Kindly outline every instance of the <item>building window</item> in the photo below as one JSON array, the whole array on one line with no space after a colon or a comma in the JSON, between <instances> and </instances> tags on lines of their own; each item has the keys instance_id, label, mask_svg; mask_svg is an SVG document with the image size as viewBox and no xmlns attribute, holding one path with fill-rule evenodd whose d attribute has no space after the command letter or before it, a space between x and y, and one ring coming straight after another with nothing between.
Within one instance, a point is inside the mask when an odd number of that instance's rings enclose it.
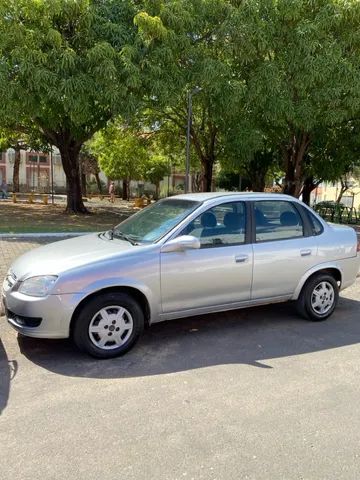
<instances>
[{"instance_id":1,"label":"building window","mask_svg":"<svg viewBox=\"0 0 360 480\"><path fill-rule=\"evenodd\" d=\"M30 164L49 164L49 159L48 155L44 154L40 154L35 152L36 153L29 153L27 157L27 162Z\"/></svg>"}]
</instances>

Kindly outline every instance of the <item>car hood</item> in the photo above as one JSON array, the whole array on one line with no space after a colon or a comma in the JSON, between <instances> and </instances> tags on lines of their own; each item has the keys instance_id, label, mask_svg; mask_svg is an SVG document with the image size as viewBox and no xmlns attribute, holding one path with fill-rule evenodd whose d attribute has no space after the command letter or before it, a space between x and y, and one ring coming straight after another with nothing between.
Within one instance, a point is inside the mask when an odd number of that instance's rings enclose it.
<instances>
[{"instance_id":1,"label":"car hood","mask_svg":"<svg viewBox=\"0 0 360 480\"><path fill-rule=\"evenodd\" d=\"M23 280L31 276L44 275L57 275L70 269L129 252L141 247L135 246L126 241L118 239L110 240L103 235L97 233L77 237L67 240L57 241L30 251L19 257L12 265L11 270L18 280Z\"/></svg>"}]
</instances>

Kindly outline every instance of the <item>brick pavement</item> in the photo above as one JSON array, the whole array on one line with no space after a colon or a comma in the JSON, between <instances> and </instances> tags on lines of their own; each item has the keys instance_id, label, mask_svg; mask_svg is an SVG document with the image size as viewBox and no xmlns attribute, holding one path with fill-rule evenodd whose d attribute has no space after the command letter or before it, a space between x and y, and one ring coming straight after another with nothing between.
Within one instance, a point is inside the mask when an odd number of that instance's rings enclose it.
<instances>
[{"instance_id":1,"label":"brick pavement","mask_svg":"<svg viewBox=\"0 0 360 480\"><path fill-rule=\"evenodd\" d=\"M10 238L4 239L0 238L0 287L8 269L11 264L17 257L33 248L46 244L61 240L63 238L45 237L40 238Z\"/></svg>"}]
</instances>

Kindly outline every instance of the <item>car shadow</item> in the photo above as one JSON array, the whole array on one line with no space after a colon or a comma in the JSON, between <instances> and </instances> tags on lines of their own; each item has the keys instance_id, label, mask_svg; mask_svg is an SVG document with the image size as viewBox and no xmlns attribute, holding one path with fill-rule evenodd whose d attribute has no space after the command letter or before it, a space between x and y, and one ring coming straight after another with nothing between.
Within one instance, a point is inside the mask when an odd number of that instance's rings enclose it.
<instances>
[{"instance_id":1,"label":"car shadow","mask_svg":"<svg viewBox=\"0 0 360 480\"><path fill-rule=\"evenodd\" d=\"M6 408L9 396L11 380L15 377L17 370L17 361L10 361L7 356L6 351L0 338L0 416Z\"/></svg>"},{"instance_id":2,"label":"car shadow","mask_svg":"<svg viewBox=\"0 0 360 480\"><path fill-rule=\"evenodd\" d=\"M359 301L341 298L335 314L326 322L307 322L296 315L291 304L281 304L195 317L156 324L147 330L135 348L122 357L104 361L97 361L77 351L70 340L42 340L18 336L18 341L22 354L34 363L52 372L68 376L96 378L123 378L156 375L179 372L222 364L245 364L261 368L272 368L269 360L277 358L298 355L355 344L360 341Z\"/></svg>"}]
</instances>

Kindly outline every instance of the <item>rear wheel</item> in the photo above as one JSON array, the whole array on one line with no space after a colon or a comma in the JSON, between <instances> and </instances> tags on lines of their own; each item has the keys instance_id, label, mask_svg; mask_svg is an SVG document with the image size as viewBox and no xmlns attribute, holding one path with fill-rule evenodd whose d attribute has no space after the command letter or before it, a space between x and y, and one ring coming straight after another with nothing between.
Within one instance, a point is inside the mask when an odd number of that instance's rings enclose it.
<instances>
[{"instance_id":1,"label":"rear wheel","mask_svg":"<svg viewBox=\"0 0 360 480\"><path fill-rule=\"evenodd\" d=\"M144 315L140 306L130 295L123 293L106 293L89 300L81 310L75 322L73 333L73 339L78 348L97 358L111 358L122 355L132 348L141 334L144 328Z\"/></svg>"},{"instance_id":2,"label":"rear wheel","mask_svg":"<svg viewBox=\"0 0 360 480\"><path fill-rule=\"evenodd\" d=\"M321 321L327 319L334 311L338 302L339 292L339 286L333 276L323 273L319 273L310 278L305 284L297 301L297 308L300 314L307 319L313 321Z\"/></svg>"}]
</instances>

